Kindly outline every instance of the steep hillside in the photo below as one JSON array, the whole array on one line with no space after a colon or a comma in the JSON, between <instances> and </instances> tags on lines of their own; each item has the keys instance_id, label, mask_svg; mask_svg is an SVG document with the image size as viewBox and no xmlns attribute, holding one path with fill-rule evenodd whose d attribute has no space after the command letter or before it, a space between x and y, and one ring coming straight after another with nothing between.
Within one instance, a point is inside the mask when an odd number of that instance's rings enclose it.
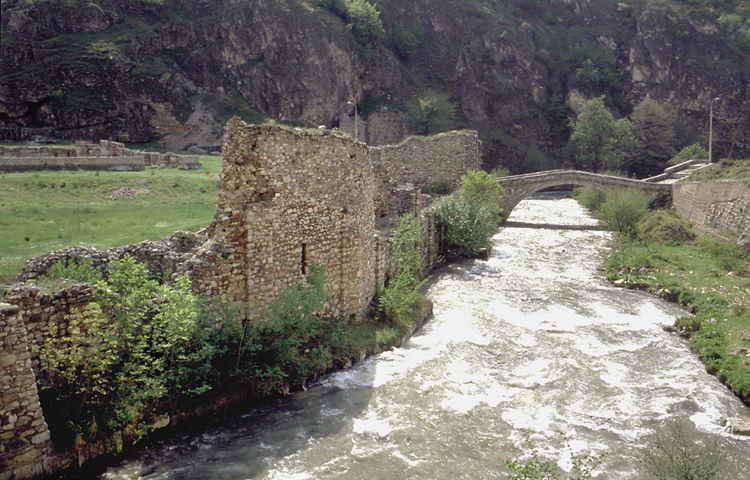
<instances>
[{"instance_id":1,"label":"steep hillside","mask_svg":"<svg viewBox=\"0 0 750 480\"><path fill-rule=\"evenodd\" d=\"M503 164L515 172L558 166L566 160L564 148L569 135L568 122L586 99L606 94L608 105L617 116L627 116L636 104L647 97L657 100L672 115L680 146L699 141L706 143L709 103L715 97L714 153L718 156L737 154L742 143L743 101L750 74L750 2L725 0L634 1L628 4L611 0L370 0L380 13L374 17L363 0L4 0L2 4L2 65L0 73L0 140L19 140L38 133L60 138L106 138L129 142L163 141L170 148L217 144L223 122L235 113L250 121L276 120L309 126L339 126L353 112L346 102L358 102L363 118L384 106L405 111L416 97L430 91L446 94L456 108L451 126L479 129L484 143L486 167Z\"/></svg>"}]
</instances>

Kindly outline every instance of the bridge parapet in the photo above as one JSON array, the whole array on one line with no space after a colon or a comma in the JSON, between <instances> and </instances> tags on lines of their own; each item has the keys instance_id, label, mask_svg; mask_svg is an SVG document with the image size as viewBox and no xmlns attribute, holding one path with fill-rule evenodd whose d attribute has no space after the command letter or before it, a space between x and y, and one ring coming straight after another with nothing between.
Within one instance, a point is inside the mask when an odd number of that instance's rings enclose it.
<instances>
[{"instance_id":1,"label":"bridge parapet","mask_svg":"<svg viewBox=\"0 0 750 480\"><path fill-rule=\"evenodd\" d=\"M607 195L611 196L631 188L637 188L650 196L654 196L660 193L671 194L671 185L645 182L644 181L574 170L553 170L528 174L497 178L498 183L504 188L503 198L500 205L503 210L503 222L507 219L513 209L520 201L536 192L550 187L566 185L581 186L587 186L595 189Z\"/></svg>"}]
</instances>

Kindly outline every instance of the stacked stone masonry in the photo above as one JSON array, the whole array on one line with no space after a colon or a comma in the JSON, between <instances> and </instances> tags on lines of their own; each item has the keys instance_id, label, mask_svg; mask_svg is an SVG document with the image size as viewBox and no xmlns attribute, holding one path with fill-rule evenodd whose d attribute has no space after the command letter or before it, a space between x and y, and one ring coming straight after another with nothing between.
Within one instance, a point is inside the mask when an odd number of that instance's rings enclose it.
<instances>
[{"instance_id":1,"label":"stacked stone masonry","mask_svg":"<svg viewBox=\"0 0 750 480\"><path fill-rule=\"evenodd\" d=\"M1 355L0 480L32 478L103 452L54 452L38 399L35 377L39 363L35 355L50 333L52 324L61 334L67 329L67 316L95 299L94 286L81 283L47 293L23 282L43 276L55 263L86 260L106 272L112 258L127 253L163 278L189 274L196 293L261 309L273 300L280 290L303 280L313 263L326 269L326 287L332 297L324 313L346 319L367 309L379 283L381 287L393 272L389 235L380 235L375 228L376 216L394 225L403 213L412 213L420 220L420 248L426 272L437 262L439 242L430 198L413 185L424 184L426 176L418 169L398 168L399 180L412 184L396 188L397 180L384 166L382 154L373 158L367 146L338 131L248 125L235 118L226 126L217 210L211 226L201 233L177 232L158 242L147 241L103 251L82 247L72 247L29 260L15 283L0 293L0 334ZM397 158L418 163L421 168L439 168L435 178L457 180L462 170L479 168L478 140L467 134L441 136L432 147L429 139L419 139L406 154L390 155L385 163L395 169ZM464 146L471 150L455 157L441 156L436 152L459 152ZM430 160L414 156L430 154Z\"/></svg>"},{"instance_id":2,"label":"stacked stone masonry","mask_svg":"<svg viewBox=\"0 0 750 480\"><path fill-rule=\"evenodd\" d=\"M415 137L409 138L399 145L393 145L370 147L370 153L373 164L379 164L387 171L390 178L398 184L411 183L419 187L432 184L437 181L446 180L450 182L458 182L463 174L470 170L479 170L481 165L481 146L478 137L475 133L463 132L456 132L427 138Z\"/></svg>"},{"instance_id":3,"label":"stacked stone masonry","mask_svg":"<svg viewBox=\"0 0 750 480\"><path fill-rule=\"evenodd\" d=\"M178 168L183 169L203 169L198 156L186 156L169 153L164 154L131 150L122 143L102 140L97 144L82 141L76 142L75 147L12 147L0 146L0 171L6 172L36 170L112 170L135 171L144 170L145 166Z\"/></svg>"},{"instance_id":4,"label":"stacked stone masonry","mask_svg":"<svg viewBox=\"0 0 750 480\"><path fill-rule=\"evenodd\" d=\"M27 337L26 324L18 306L0 303L0 345L3 349L0 353L0 480L6 480L18 478L32 478L44 473L45 461L49 458L52 448L49 432L39 400L35 375L31 365L31 354Z\"/></svg>"}]
</instances>

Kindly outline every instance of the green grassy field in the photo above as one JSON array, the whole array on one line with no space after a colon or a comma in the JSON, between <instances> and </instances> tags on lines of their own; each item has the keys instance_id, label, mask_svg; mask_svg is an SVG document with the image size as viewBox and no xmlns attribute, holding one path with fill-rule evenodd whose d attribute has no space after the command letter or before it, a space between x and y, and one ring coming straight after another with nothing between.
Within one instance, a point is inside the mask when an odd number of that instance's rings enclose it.
<instances>
[{"instance_id":1,"label":"green grassy field","mask_svg":"<svg viewBox=\"0 0 750 480\"><path fill-rule=\"evenodd\" d=\"M26 260L45 253L71 246L93 246L102 249L162 238L176 230L196 230L209 224L216 210L218 175L221 169L221 156L200 156L205 170L149 169L139 172L80 171L45 171L0 173L0 283L12 280L20 271ZM140 191L131 198L112 194L121 189Z\"/></svg>"}]
</instances>

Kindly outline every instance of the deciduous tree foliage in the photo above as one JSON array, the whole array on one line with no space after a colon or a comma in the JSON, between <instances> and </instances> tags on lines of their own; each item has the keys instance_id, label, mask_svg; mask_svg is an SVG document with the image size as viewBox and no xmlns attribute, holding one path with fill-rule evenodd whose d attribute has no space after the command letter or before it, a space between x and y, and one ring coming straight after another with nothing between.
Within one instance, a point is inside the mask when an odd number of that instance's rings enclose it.
<instances>
[{"instance_id":1,"label":"deciduous tree foliage","mask_svg":"<svg viewBox=\"0 0 750 480\"><path fill-rule=\"evenodd\" d=\"M410 127L419 135L424 135L438 133L449 129L454 125L456 114L456 106L450 101L450 93L442 93L432 90L428 90L415 98L408 106L406 113L408 118Z\"/></svg>"},{"instance_id":2,"label":"deciduous tree foliage","mask_svg":"<svg viewBox=\"0 0 750 480\"><path fill-rule=\"evenodd\" d=\"M675 134L671 124L671 119L668 113L655 100L645 99L635 107L631 116L635 146L633 153L627 160L624 166L629 175L634 175L638 178L643 178L661 173L668 162L675 154Z\"/></svg>"},{"instance_id":3,"label":"deciduous tree foliage","mask_svg":"<svg viewBox=\"0 0 750 480\"><path fill-rule=\"evenodd\" d=\"M573 145L576 156L576 163L581 168L589 169L595 172L605 168L617 169L621 166L627 154L635 143L632 132L632 125L628 119L615 120L611 113L606 109L603 96L585 102L573 124L573 132L570 140Z\"/></svg>"}]
</instances>

